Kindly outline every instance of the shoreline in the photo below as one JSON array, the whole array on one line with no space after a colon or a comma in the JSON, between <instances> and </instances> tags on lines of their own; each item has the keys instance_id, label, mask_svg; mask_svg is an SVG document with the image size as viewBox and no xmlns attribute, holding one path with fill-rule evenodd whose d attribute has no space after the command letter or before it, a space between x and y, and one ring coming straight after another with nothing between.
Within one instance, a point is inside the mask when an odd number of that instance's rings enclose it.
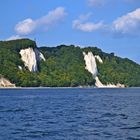
<instances>
[{"instance_id":1,"label":"shoreline","mask_svg":"<svg viewBox=\"0 0 140 140\"><path fill-rule=\"evenodd\" d=\"M24 90L28 89L26 90L31 89L127 89L140 88L140 87L0 87L0 90L9 89L21 90L24 89L22 90L26 89Z\"/></svg>"}]
</instances>

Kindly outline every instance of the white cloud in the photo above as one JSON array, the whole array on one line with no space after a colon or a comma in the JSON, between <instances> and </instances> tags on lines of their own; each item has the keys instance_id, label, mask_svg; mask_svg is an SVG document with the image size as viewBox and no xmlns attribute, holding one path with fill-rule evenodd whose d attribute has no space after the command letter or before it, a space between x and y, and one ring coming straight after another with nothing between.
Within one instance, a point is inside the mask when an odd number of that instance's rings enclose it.
<instances>
[{"instance_id":1,"label":"white cloud","mask_svg":"<svg viewBox=\"0 0 140 140\"><path fill-rule=\"evenodd\" d=\"M121 17L120 17L114 21L113 20L112 26L112 30L113 32L118 34L121 35L139 35L140 33L140 8L136 9L136 10L129 13Z\"/></svg>"},{"instance_id":2,"label":"white cloud","mask_svg":"<svg viewBox=\"0 0 140 140\"><path fill-rule=\"evenodd\" d=\"M97 23L88 22L86 23L82 23L77 20L76 20L74 21L73 22L73 28L80 30L84 32L93 32L93 31L101 29L103 25L101 22Z\"/></svg>"},{"instance_id":3,"label":"white cloud","mask_svg":"<svg viewBox=\"0 0 140 140\"><path fill-rule=\"evenodd\" d=\"M57 23L62 20L65 16L66 14L65 9L63 7L59 7L49 12L47 15L35 20L34 20L30 18L24 20L18 23L15 27L15 31L19 34L23 35L27 35L32 33L39 29L44 30L44 29L47 30L51 27L49 26L51 26Z\"/></svg>"},{"instance_id":4,"label":"white cloud","mask_svg":"<svg viewBox=\"0 0 140 140\"><path fill-rule=\"evenodd\" d=\"M91 14L90 13L86 15L81 15L78 19L74 20L72 24L73 29L82 30L80 31L87 32L93 32L93 31L102 29L104 26L105 25L101 22L96 23L92 22L84 22L89 19L87 18L89 18Z\"/></svg>"},{"instance_id":5,"label":"white cloud","mask_svg":"<svg viewBox=\"0 0 140 140\"><path fill-rule=\"evenodd\" d=\"M24 35L29 34L34 31L36 27L37 27L36 22L29 18L27 19L26 19L20 22L16 25L15 29L18 34L23 34Z\"/></svg>"},{"instance_id":6,"label":"white cloud","mask_svg":"<svg viewBox=\"0 0 140 140\"><path fill-rule=\"evenodd\" d=\"M91 14L83 15L81 16L77 19L73 21L72 25L73 29L76 29L85 32L102 31L104 31L104 33L113 34L113 36L115 35L117 37L123 37L136 36L140 36L140 8L137 9L131 12L127 13L127 14L120 17L108 24L104 24L104 23L100 21L96 23L92 22L87 22Z\"/></svg>"},{"instance_id":7,"label":"white cloud","mask_svg":"<svg viewBox=\"0 0 140 140\"><path fill-rule=\"evenodd\" d=\"M6 39L7 41L12 40L20 39L22 38L18 35L14 35Z\"/></svg>"},{"instance_id":8,"label":"white cloud","mask_svg":"<svg viewBox=\"0 0 140 140\"><path fill-rule=\"evenodd\" d=\"M99 6L103 6L108 0L88 0L87 3L88 1L88 6L95 7Z\"/></svg>"}]
</instances>

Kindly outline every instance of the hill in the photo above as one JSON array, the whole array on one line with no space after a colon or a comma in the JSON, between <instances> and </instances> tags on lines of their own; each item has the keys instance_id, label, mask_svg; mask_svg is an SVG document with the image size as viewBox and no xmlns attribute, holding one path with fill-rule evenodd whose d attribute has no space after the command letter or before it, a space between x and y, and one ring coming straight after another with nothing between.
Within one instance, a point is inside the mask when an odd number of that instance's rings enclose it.
<instances>
[{"instance_id":1,"label":"hill","mask_svg":"<svg viewBox=\"0 0 140 140\"><path fill-rule=\"evenodd\" d=\"M6 41L0 41L0 75L5 78L9 80L9 81L17 86L26 87L65 87L88 86L92 86L103 87L110 86L108 87L126 86L130 87L134 86L136 87L140 86L140 65L126 58L122 58L115 56L113 52L109 54L104 52L100 49L96 47L89 47L81 48L77 46L71 45L70 46L62 45L55 47L49 48L51 47L40 47L38 48L35 42L31 40L27 39L18 39L20 40Z\"/></svg>"}]
</instances>

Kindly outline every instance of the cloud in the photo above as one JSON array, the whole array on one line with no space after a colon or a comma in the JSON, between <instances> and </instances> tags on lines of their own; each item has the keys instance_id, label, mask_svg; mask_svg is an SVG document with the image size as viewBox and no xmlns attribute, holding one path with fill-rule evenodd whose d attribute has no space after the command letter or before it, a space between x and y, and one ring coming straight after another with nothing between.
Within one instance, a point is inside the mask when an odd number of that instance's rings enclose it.
<instances>
[{"instance_id":1,"label":"cloud","mask_svg":"<svg viewBox=\"0 0 140 140\"><path fill-rule=\"evenodd\" d=\"M103 25L101 22L97 23L88 22L86 23L81 23L77 20L76 19L73 23L73 28L80 30L84 32L93 32L93 31L101 29Z\"/></svg>"},{"instance_id":2,"label":"cloud","mask_svg":"<svg viewBox=\"0 0 140 140\"><path fill-rule=\"evenodd\" d=\"M140 36L140 8L137 9L131 12L127 13L127 14L120 17L119 17L110 23L106 24L105 24L101 21L94 23L96 22L87 22L87 21L91 15L91 13L89 14L83 15L81 16L77 19L73 21L72 25L73 29L76 29L85 32L87 32L102 31L107 34L111 34L116 37L123 37L136 36Z\"/></svg>"},{"instance_id":3,"label":"cloud","mask_svg":"<svg viewBox=\"0 0 140 140\"><path fill-rule=\"evenodd\" d=\"M87 19L88 21L88 19L91 15L91 13L89 13L85 15L82 15L77 19L73 21L72 25L73 29L82 30L80 31L87 32L91 32L102 29L104 26L105 25L101 22L96 23L92 22L86 22Z\"/></svg>"},{"instance_id":4,"label":"cloud","mask_svg":"<svg viewBox=\"0 0 140 140\"><path fill-rule=\"evenodd\" d=\"M92 7L96 7L105 5L108 0L87 0L88 6Z\"/></svg>"},{"instance_id":5,"label":"cloud","mask_svg":"<svg viewBox=\"0 0 140 140\"><path fill-rule=\"evenodd\" d=\"M15 30L17 34L23 35L27 35L32 33L38 30L47 30L53 25L57 23L63 19L65 17L66 13L64 8L63 7L59 7L49 12L47 15L35 20L34 20L30 18L24 20L19 22L15 27Z\"/></svg>"},{"instance_id":6,"label":"cloud","mask_svg":"<svg viewBox=\"0 0 140 140\"><path fill-rule=\"evenodd\" d=\"M20 22L16 25L15 29L18 34L26 35L32 33L35 29L37 27L36 22L29 18L27 19L26 19Z\"/></svg>"},{"instance_id":7,"label":"cloud","mask_svg":"<svg viewBox=\"0 0 140 140\"><path fill-rule=\"evenodd\" d=\"M136 10L129 13L123 16L118 18L114 21L113 20L112 27L112 31L113 33L117 33L119 35L124 35L122 36L129 35L139 35L140 33L140 8L136 9Z\"/></svg>"},{"instance_id":8,"label":"cloud","mask_svg":"<svg viewBox=\"0 0 140 140\"><path fill-rule=\"evenodd\" d=\"M14 35L6 39L7 41L12 40L20 39L22 38L18 35Z\"/></svg>"}]
</instances>

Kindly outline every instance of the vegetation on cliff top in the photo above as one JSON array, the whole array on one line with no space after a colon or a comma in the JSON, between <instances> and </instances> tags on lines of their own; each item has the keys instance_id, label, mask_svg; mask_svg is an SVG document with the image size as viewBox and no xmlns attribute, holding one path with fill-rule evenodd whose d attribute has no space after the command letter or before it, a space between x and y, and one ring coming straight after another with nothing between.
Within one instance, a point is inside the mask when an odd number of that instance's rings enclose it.
<instances>
[{"instance_id":1,"label":"vegetation on cliff top","mask_svg":"<svg viewBox=\"0 0 140 140\"><path fill-rule=\"evenodd\" d=\"M16 86L26 86L30 87L39 86L59 87L63 86L65 87L72 86L72 87L81 85L85 86L90 85L94 85L95 81L92 76L85 68L85 64L84 60L83 51L87 52L92 51L94 55L99 55L102 59L104 63L100 64L97 60L97 64L99 73L98 75L100 79L104 84L111 83L117 84L118 83L124 84L128 86L140 86L140 66L134 62L126 58L124 59L116 56L112 53L110 54L102 52L102 50L96 47L92 47L82 48L75 46L71 45L71 46L62 45L55 47L49 48L51 47L44 47L38 48L43 54L47 60L39 62L39 71L35 73L29 72L29 70L25 67L23 61L22 63L21 57L19 53L20 50L29 47L36 48L36 44L34 41L27 39L19 39L21 40L7 41L0 41L0 74L11 81L11 82L16 84ZM20 65L23 69L21 71L19 68Z\"/></svg>"}]
</instances>

